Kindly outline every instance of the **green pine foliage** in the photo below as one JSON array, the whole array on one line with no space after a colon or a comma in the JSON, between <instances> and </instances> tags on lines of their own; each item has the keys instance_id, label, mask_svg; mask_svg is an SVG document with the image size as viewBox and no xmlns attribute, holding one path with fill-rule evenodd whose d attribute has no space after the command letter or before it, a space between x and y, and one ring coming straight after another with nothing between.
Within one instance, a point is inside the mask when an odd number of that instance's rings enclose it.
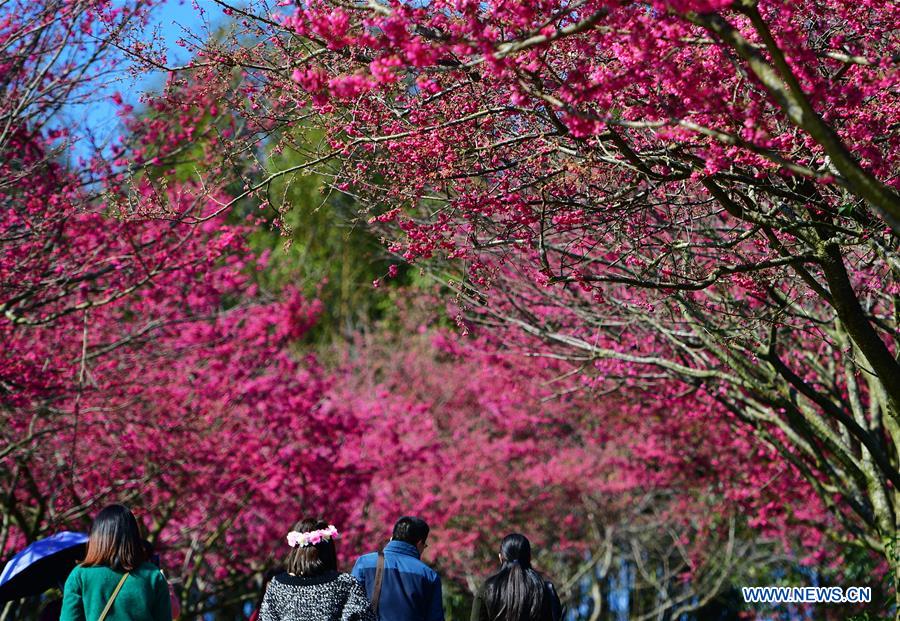
<instances>
[{"instance_id":1,"label":"green pine foliage","mask_svg":"<svg viewBox=\"0 0 900 621\"><path fill-rule=\"evenodd\" d=\"M273 182L268 193L268 205L247 207L256 209L263 221L250 240L252 249L258 254L269 253L268 268L257 273L257 281L262 288L275 291L287 286L299 286L308 296L320 299L324 305L324 312L310 339L322 344L348 338L383 317L388 308L386 289L403 284L408 280L407 269L402 265L396 278L387 278L389 266L399 260L391 258L384 246L359 215L359 208L352 196L333 189L324 175L298 173L280 177ZM280 171L303 163L304 155L296 151L286 151L270 157L269 165Z\"/></svg>"}]
</instances>

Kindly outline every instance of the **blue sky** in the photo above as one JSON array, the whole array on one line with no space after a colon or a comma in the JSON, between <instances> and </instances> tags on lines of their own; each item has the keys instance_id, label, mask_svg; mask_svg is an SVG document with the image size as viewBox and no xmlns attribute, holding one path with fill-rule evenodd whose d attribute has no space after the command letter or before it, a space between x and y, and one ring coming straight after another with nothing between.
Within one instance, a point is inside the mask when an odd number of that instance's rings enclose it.
<instances>
[{"instance_id":1,"label":"blue sky","mask_svg":"<svg viewBox=\"0 0 900 621\"><path fill-rule=\"evenodd\" d=\"M73 108L67 112L73 124L89 129L100 143L105 143L115 138L122 130L120 121L116 115L117 107L111 99L114 92L119 92L123 100L139 109L141 96L148 91L155 91L161 87L165 79L164 73L160 71L149 71L135 78L123 70L118 80L97 91L90 105ZM155 33L166 50L169 63L173 65L182 64L190 60L189 55L185 49L177 45L176 41L188 32L203 34L215 29L225 18L220 7L211 0L166 0L154 8L146 33ZM74 145L73 154L77 156L86 155L89 151L88 145L82 142Z\"/></svg>"},{"instance_id":2,"label":"blue sky","mask_svg":"<svg viewBox=\"0 0 900 621\"><path fill-rule=\"evenodd\" d=\"M171 64L175 64L187 62L189 58L184 49L176 45L177 40L189 33L195 33L208 34L231 19L224 15L222 7L212 0L164 0L154 9L153 18L153 26L158 29L167 46L170 55L169 60ZM231 2L236 6L242 6L242 2Z\"/></svg>"}]
</instances>

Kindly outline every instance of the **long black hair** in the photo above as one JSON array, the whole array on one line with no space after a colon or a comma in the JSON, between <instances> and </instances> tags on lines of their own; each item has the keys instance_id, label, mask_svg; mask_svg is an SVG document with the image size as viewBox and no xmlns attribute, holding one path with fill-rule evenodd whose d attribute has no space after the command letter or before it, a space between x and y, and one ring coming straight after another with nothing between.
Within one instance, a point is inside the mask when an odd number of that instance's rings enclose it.
<instances>
[{"instance_id":1,"label":"long black hair","mask_svg":"<svg viewBox=\"0 0 900 621\"><path fill-rule=\"evenodd\" d=\"M486 580L484 591L484 600L490 621L542 621L546 620L545 593L545 584L542 576L531 567L531 548L529 540L523 535L515 533L506 536L502 541L500 550L501 568Z\"/></svg>"}]
</instances>

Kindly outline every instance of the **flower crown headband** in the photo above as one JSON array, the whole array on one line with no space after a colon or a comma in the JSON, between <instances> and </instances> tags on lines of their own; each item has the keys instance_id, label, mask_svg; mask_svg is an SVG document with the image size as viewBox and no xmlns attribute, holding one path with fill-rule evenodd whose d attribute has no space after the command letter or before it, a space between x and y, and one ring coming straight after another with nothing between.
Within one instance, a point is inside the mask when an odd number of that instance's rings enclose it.
<instances>
[{"instance_id":1,"label":"flower crown headband","mask_svg":"<svg viewBox=\"0 0 900 621\"><path fill-rule=\"evenodd\" d=\"M322 542L326 542L340 538L340 534L334 525L329 525L328 528L306 532L290 531L287 536L287 542L292 547L310 547Z\"/></svg>"}]
</instances>

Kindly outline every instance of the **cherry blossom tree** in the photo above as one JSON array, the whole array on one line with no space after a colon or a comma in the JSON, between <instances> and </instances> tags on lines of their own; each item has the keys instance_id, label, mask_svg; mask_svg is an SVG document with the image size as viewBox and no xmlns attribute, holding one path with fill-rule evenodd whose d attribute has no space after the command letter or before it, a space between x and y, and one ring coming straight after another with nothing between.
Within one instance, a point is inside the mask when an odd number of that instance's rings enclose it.
<instances>
[{"instance_id":1,"label":"cherry blossom tree","mask_svg":"<svg viewBox=\"0 0 900 621\"><path fill-rule=\"evenodd\" d=\"M276 296L259 289L253 275L266 267L266 256L253 257L245 241L255 221L231 221L220 211L226 195L220 190L181 179L179 167L216 167L214 140L231 128L214 117L209 92L173 82L167 92L178 90L177 108L164 94L138 116L114 93L126 133L112 144L91 144L89 128L68 122L70 112L93 102L113 77L121 48L140 46L129 27L143 24L143 5L78 1L51 3L10 2L0 6L0 64L3 68L0 194L4 215L0 229L0 487L0 554L5 558L25 544L59 528L85 529L103 502L124 501L135 507L179 587L187 615L236 604L245 596L252 575L266 567L280 550L285 529L304 512L328 512L342 522L374 467L354 461L349 453L361 428L351 412L329 404L326 394L332 379L314 358L292 352L321 312L321 304L287 287Z\"/></svg>"},{"instance_id":2,"label":"cherry blossom tree","mask_svg":"<svg viewBox=\"0 0 900 621\"><path fill-rule=\"evenodd\" d=\"M190 614L237 604L250 576L277 558L285 525L311 510L351 525L343 555L368 547L402 507L434 516L435 549L461 569L453 577L470 582L486 568L501 530L526 529L569 583L588 571L603 576L613 558L654 559L641 569L641 588L660 595L652 611L689 611L761 557L756 532L824 560L820 532L883 555L896 575L897 488L897 258L896 7L831 0L813 9L796 3L683 1L634 4L539 2L334 3L220 5L235 29L212 39L193 39L194 61L172 68L150 41L133 37L144 5L75 1L0 5L0 155L0 284L0 415L3 554L59 525L83 526L98 504L116 497L134 503L180 580ZM355 201L398 258L421 262L457 293L459 324L474 332L473 343L404 324L402 343L360 344L337 375L296 348L323 308L291 287L266 292L252 275L268 264L244 243L259 205L281 217L291 204L270 194L308 171ZM137 117L122 103L124 138L68 161L65 153L77 139L65 111L95 97L121 53L170 73L165 90ZM375 284L397 276L395 264Z\"/></svg>"},{"instance_id":3,"label":"cherry blossom tree","mask_svg":"<svg viewBox=\"0 0 900 621\"><path fill-rule=\"evenodd\" d=\"M335 389L365 421L372 438L358 449L363 458L392 452L384 445L421 447L413 462L394 459L374 474L370 494L355 523L381 523L384 538L399 509L427 516L434 532L427 553L450 581L473 591L493 567L500 539L508 532L525 532L535 544L541 569L548 572L570 603L576 603L586 578L593 586L587 590L597 616L607 609L603 585L624 563L640 573L633 584L633 602L648 618L696 611L735 583L748 582L751 571L763 572L791 557L824 568L837 552L822 533L835 525L797 471L781 462L775 451L760 449L748 431L735 430L725 417L715 415L716 402L671 382L652 396L638 388L607 392L600 383L590 382L567 361L546 356L528 357L509 349L499 333L475 329L476 335L462 340L440 324L439 299L420 294L397 298L402 323L393 331L377 330L358 341Z\"/></svg>"},{"instance_id":4,"label":"cherry blossom tree","mask_svg":"<svg viewBox=\"0 0 900 621\"><path fill-rule=\"evenodd\" d=\"M263 124L279 144L293 145L290 126L320 122L328 137L301 166L264 170L245 195L262 192L274 178L313 168L334 176L333 187L368 203L362 215L389 226L389 248L409 261L445 257L468 263L458 294L486 323L516 326L527 340L539 336L546 354L577 359L603 378L644 383L660 374L702 391L799 471L843 525L851 542L882 553L897 573L897 416L900 411L897 352L897 240L900 204L897 191L896 6L833 0L813 6L794 2L678 0L633 4L548 2L304 3L302 7L220 4L235 20L236 35L202 52L223 67L241 67L255 104L249 109L236 99L231 108Z\"/></svg>"}]
</instances>

